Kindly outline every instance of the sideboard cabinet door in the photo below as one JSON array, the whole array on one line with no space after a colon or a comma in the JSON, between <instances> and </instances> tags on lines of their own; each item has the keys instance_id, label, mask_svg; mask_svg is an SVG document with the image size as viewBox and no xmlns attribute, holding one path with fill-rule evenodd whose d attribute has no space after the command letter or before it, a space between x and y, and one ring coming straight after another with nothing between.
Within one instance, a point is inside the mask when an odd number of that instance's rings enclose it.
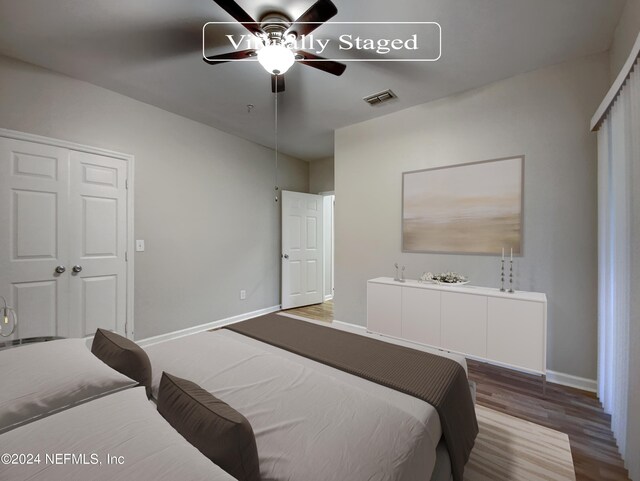
<instances>
[{"instance_id":1,"label":"sideboard cabinet door","mask_svg":"<svg viewBox=\"0 0 640 481\"><path fill-rule=\"evenodd\" d=\"M441 314L442 346L446 349L479 357L486 357L487 329L487 297L479 295L472 295L449 292L441 292Z\"/></svg>"},{"instance_id":2,"label":"sideboard cabinet door","mask_svg":"<svg viewBox=\"0 0 640 481\"><path fill-rule=\"evenodd\" d=\"M545 371L544 360L544 303L498 298L490 298L488 306L488 337L487 358L514 366L541 372Z\"/></svg>"},{"instance_id":3,"label":"sideboard cabinet door","mask_svg":"<svg viewBox=\"0 0 640 481\"><path fill-rule=\"evenodd\" d=\"M412 341L437 347L441 346L440 298L440 292L435 290L405 287L402 290L402 338Z\"/></svg>"},{"instance_id":4,"label":"sideboard cabinet door","mask_svg":"<svg viewBox=\"0 0 640 481\"><path fill-rule=\"evenodd\" d=\"M369 282L367 285L367 329L372 332L383 334L399 338L402 336L401 323L401 310L402 288L399 286L388 285Z\"/></svg>"}]
</instances>

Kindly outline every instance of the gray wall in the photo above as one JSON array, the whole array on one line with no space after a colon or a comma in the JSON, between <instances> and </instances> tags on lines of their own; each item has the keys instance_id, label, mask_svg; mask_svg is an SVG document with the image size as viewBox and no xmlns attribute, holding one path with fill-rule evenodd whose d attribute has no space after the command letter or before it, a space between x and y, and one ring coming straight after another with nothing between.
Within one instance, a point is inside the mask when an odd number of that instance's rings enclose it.
<instances>
[{"instance_id":1,"label":"gray wall","mask_svg":"<svg viewBox=\"0 0 640 481\"><path fill-rule=\"evenodd\" d=\"M323 192L329 192L334 191L334 157L329 157L327 158L311 161L309 165L309 192L315 194Z\"/></svg>"},{"instance_id":2,"label":"gray wall","mask_svg":"<svg viewBox=\"0 0 640 481\"><path fill-rule=\"evenodd\" d=\"M393 276L395 261L407 265L406 277L417 278L424 271L452 270L467 274L475 285L499 286L499 257L401 253L401 172L406 171L525 154L524 257L515 262L516 285L518 289L545 292L548 296L548 369L591 379L596 377L597 301L596 135L589 133L589 121L608 87L608 54L600 54L573 62L531 72L478 89L338 130L335 137L336 233L335 318L341 321L364 325L366 321L366 280L378 276Z\"/></svg>"},{"instance_id":3,"label":"gray wall","mask_svg":"<svg viewBox=\"0 0 640 481\"><path fill-rule=\"evenodd\" d=\"M627 59L639 33L640 27L640 0L627 0L618 25L616 29L610 52L610 78L612 82L616 78Z\"/></svg>"},{"instance_id":4,"label":"gray wall","mask_svg":"<svg viewBox=\"0 0 640 481\"><path fill-rule=\"evenodd\" d=\"M274 203L274 151L93 85L0 56L0 127L58 138L135 155L135 238L146 240L146 252L135 255L135 338L140 339L279 304L280 235L279 204ZM280 184L282 189L308 191L308 163L280 155ZM247 289L247 300L239 300L239 289Z\"/></svg>"}]
</instances>

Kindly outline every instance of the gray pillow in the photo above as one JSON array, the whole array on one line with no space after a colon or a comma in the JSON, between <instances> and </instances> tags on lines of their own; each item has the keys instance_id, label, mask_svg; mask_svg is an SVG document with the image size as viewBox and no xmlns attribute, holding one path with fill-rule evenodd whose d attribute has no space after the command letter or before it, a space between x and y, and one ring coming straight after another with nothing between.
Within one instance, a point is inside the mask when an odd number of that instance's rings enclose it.
<instances>
[{"instance_id":1,"label":"gray pillow","mask_svg":"<svg viewBox=\"0 0 640 481\"><path fill-rule=\"evenodd\" d=\"M83 402L136 385L136 383L129 378L115 371L96 358L88 349L84 339L64 339L15 347L0 351L0 433L4 432L36 419L46 416Z\"/></svg>"},{"instance_id":2,"label":"gray pillow","mask_svg":"<svg viewBox=\"0 0 640 481\"><path fill-rule=\"evenodd\" d=\"M239 481L260 481L259 462L255 437L249 421L240 413L194 383L163 372L160 384L158 398L158 411L182 436L213 462Z\"/></svg>"},{"instance_id":3,"label":"gray pillow","mask_svg":"<svg viewBox=\"0 0 640 481\"><path fill-rule=\"evenodd\" d=\"M91 352L102 361L110 367L136 381L147 389L147 396L151 397L151 390L152 370L149 358L145 351L134 342L113 332L101 329L97 329L92 345Z\"/></svg>"}]
</instances>

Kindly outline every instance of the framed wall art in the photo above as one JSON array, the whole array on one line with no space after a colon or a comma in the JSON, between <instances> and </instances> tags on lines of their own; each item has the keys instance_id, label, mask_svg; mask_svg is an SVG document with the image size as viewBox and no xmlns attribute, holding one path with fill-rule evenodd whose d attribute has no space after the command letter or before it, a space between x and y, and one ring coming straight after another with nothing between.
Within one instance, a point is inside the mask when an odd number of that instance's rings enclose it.
<instances>
[{"instance_id":1,"label":"framed wall art","mask_svg":"<svg viewBox=\"0 0 640 481\"><path fill-rule=\"evenodd\" d=\"M508 252L513 248L513 255L522 255L523 245L524 156L518 156L408 172L403 173L402 206L402 252L423 252L495 255L501 253L503 248Z\"/></svg>"}]
</instances>

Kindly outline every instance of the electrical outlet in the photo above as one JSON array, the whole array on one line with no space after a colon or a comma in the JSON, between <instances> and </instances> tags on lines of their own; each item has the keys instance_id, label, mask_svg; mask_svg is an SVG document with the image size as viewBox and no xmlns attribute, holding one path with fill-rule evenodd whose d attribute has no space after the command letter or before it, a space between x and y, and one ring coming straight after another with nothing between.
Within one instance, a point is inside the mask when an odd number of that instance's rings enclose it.
<instances>
[{"instance_id":1,"label":"electrical outlet","mask_svg":"<svg viewBox=\"0 0 640 481\"><path fill-rule=\"evenodd\" d=\"M246 298L246 290L241 290L240 293L240 298L241 300L245 300Z\"/></svg>"},{"instance_id":2,"label":"electrical outlet","mask_svg":"<svg viewBox=\"0 0 640 481\"><path fill-rule=\"evenodd\" d=\"M145 250L145 241L143 240L136 240L136 252L144 252Z\"/></svg>"}]
</instances>

